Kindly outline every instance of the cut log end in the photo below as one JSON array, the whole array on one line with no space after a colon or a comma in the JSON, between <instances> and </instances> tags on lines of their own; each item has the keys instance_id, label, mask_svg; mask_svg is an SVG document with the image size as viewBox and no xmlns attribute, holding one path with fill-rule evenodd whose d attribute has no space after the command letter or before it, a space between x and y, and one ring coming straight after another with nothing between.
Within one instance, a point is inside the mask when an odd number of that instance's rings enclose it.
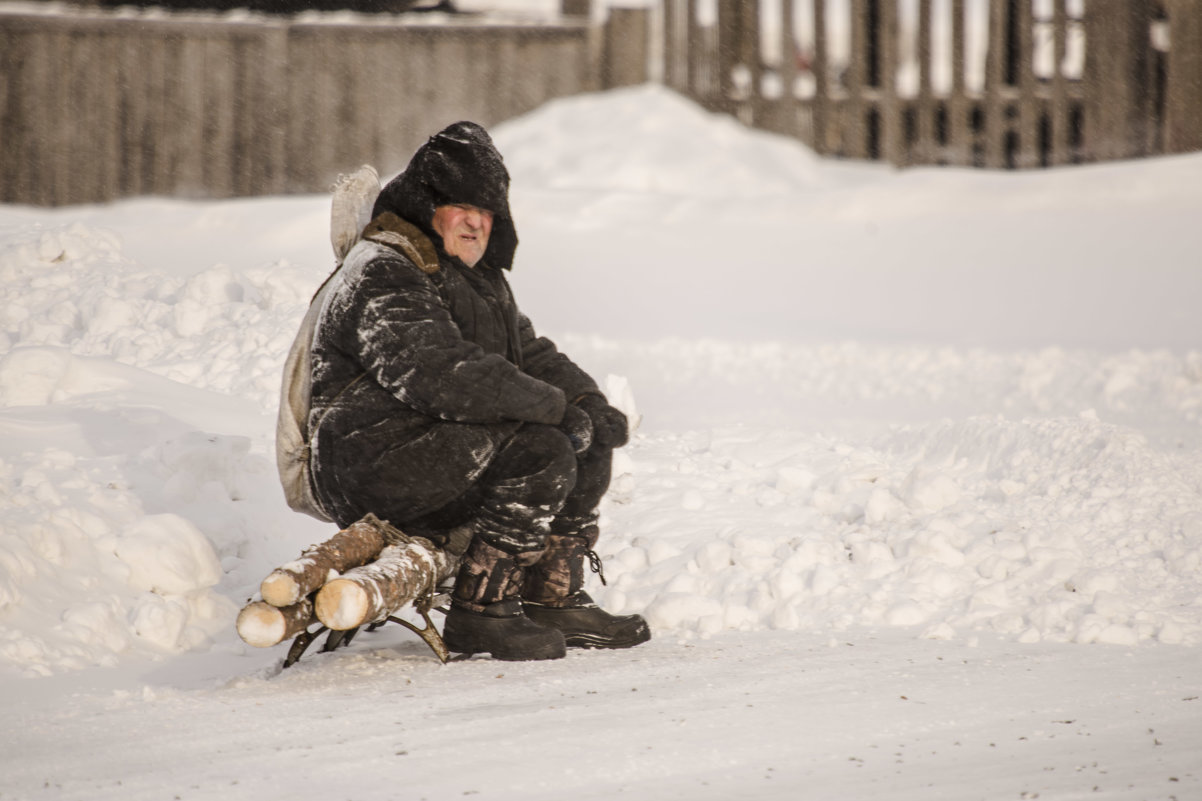
<instances>
[{"instance_id":1,"label":"cut log end","mask_svg":"<svg viewBox=\"0 0 1202 801\"><path fill-rule=\"evenodd\" d=\"M301 601L301 586L293 575L282 570L277 569L264 579L260 587L260 592L264 601L273 606L280 607L287 607Z\"/></svg>"},{"instance_id":2,"label":"cut log end","mask_svg":"<svg viewBox=\"0 0 1202 801\"><path fill-rule=\"evenodd\" d=\"M371 604L366 589L353 581L339 578L325 584L318 593L315 604L317 616L321 623L333 630L348 630L369 622L367 618L371 611Z\"/></svg>"},{"instance_id":3,"label":"cut log end","mask_svg":"<svg viewBox=\"0 0 1202 801\"><path fill-rule=\"evenodd\" d=\"M306 599L297 604L282 608L260 601L252 602L242 609L237 618L236 628L241 638L250 645L257 647L271 647L304 631L313 621L313 606L310 600Z\"/></svg>"},{"instance_id":4,"label":"cut log end","mask_svg":"<svg viewBox=\"0 0 1202 801\"><path fill-rule=\"evenodd\" d=\"M236 625L238 633L244 641L253 646L262 648L274 646L286 637L287 624L284 615L278 607L261 602L255 602L242 609L238 616Z\"/></svg>"}]
</instances>

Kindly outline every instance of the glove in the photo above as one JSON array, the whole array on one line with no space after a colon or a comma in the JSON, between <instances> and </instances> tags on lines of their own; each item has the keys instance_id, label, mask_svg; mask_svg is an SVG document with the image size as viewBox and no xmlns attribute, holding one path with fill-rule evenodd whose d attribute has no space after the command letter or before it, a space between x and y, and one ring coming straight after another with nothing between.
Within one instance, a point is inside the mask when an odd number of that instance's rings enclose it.
<instances>
[{"instance_id":1,"label":"glove","mask_svg":"<svg viewBox=\"0 0 1202 801\"><path fill-rule=\"evenodd\" d=\"M593 441L593 428L589 415L576 406L570 404L565 407L564 415L558 428L567 435L575 453L580 454L588 450Z\"/></svg>"},{"instance_id":2,"label":"glove","mask_svg":"<svg viewBox=\"0 0 1202 801\"><path fill-rule=\"evenodd\" d=\"M586 413L591 422L594 442L608 449L620 448L628 442L629 430L627 416L612 406L601 395L589 394L578 400L575 405Z\"/></svg>"}]
</instances>

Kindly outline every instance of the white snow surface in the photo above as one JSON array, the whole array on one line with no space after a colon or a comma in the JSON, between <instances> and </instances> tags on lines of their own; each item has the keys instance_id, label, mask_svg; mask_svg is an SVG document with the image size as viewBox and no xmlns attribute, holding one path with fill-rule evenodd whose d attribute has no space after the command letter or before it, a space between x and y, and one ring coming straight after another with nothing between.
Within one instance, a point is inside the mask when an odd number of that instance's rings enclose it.
<instances>
[{"instance_id":1,"label":"white snow surface","mask_svg":"<svg viewBox=\"0 0 1202 801\"><path fill-rule=\"evenodd\" d=\"M512 205L522 241L512 279L521 307L639 423L601 511L607 587L590 578L592 595L611 611L645 613L656 638L633 652L574 652L561 662L513 665L480 659L440 666L413 635L393 626L279 672L285 646L254 650L235 636L233 618L268 572L334 531L288 511L275 476L273 436L280 367L309 298L331 267L326 196L190 203L155 198L53 210L0 206L0 754L0 799L23 798L714 798L1202 798L1202 370L1198 217L1202 204L1202 155L1027 173L891 168L822 161L796 142L748 130L652 86L556 101L493 132L513 174Z\"/></svg>"}]
</instances>

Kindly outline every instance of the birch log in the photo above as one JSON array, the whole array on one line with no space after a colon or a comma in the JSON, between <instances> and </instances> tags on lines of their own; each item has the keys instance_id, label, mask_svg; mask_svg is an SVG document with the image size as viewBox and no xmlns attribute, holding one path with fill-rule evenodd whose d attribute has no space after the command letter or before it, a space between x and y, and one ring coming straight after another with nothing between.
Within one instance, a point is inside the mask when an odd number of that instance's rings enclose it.
<instances>
[{"instance_id":1,"label":"birch log","mask_svg":"<svg viewBox=\"0 0 1202 801\"><path fill-rule=\"evenodd\" d=\"M346 630L384 619L393 612L429 592L455 569L455 562L446 552L423 539L415 538L410 541L387 547L374 562L348 571L341 576L325 584L316 595L315 608L318 619L331 630Z\"/></svg>"},{"instance_id":2,"label":"birch log","mask_svg":"<svg viewBox=\"0 0 1202 801\"><path fill-rule=\"evenodd\" d=\"M269 604L279 607L290 607L322 586L330 577L331 571L338 573L366 564L375 558L386 545L385 532L389 525L369 514L362 519L339 532L323 543L310 547L296 560L279 567L264 579L260 587L262 598Z\"/></svg>"},{"instance_id":3,"label":"birch log","mask_svg":"<svg viewBox=\"0 0 1202 801\"><path fill-rule=\"evenodd\" d=\"M310 598L304 598L297 604L282 608L259 601L252 602L242 609L237 618L236 628L241 638L250 645L257 647L271 647L306 630L314 620L314 606Z\"/></svg>"}]
</instances>

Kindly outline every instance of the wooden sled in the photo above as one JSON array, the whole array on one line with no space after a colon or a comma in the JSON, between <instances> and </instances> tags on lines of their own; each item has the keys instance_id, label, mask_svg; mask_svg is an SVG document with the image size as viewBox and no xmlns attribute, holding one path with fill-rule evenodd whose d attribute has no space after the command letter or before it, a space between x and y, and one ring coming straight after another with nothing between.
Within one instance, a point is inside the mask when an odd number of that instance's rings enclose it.
<instances>
[{"instance_id":1,"label":"wooden sled","mask_svg":"<svg viewBox=\"0 0 1202 801\"><path fill-rule=\"evenodd\" d=\"M244 641L255 647L271 647L291 638L292 643L282 667L294 665L321 634L330 632L321 651L327 652L349 644L361 627L373 630L389 622L397 622L417 634L444 664L451 656L430 617L430 611L443 605L448 598L439 592L440 586L454 575L460 557L422 537L410 537L388 523L369 514L324 542L306 549L298 559L276 568L260 585L261 600L250 601L237 616L237 631ZM409 604L426 623L423 629L396 615Z\"/></svg>"}]
</instances>

